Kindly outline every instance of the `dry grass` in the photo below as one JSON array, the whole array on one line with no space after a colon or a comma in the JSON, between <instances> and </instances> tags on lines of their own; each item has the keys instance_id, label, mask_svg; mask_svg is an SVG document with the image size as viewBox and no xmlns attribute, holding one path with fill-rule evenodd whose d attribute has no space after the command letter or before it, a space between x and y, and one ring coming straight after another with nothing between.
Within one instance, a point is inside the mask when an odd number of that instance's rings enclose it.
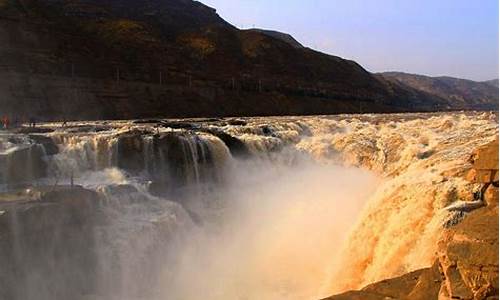
<instances>
[{"instance_id":1,"label":"dry grass","mask_svg":"<svg viewBox=\"0 0 500 300\"><path fill-rule=\"evenodd\" d=\"M86 31L90 32L94 32L103 39L106 43L110 44L121 43L119 44L138 45L150 42L157 40L150 32L146 26L139 22L126 19L120 19L118 20L110 20L103 22L96 22L86 23L84 26Z\"/></svg>"},{"instance_id":2,"label":"dry grass","mask_svg":"<svg viewBox=\"0 0 500 300\"><path fill-rule=\"evenodd\" d=\"M206 56L212 53L216 50L216 46L214 42L209 39L204 37L194 36L185 36L180 38L180 42L185 45L186 45L192 49L196 52L201 56Z\"/></svg>"}]
</instances>

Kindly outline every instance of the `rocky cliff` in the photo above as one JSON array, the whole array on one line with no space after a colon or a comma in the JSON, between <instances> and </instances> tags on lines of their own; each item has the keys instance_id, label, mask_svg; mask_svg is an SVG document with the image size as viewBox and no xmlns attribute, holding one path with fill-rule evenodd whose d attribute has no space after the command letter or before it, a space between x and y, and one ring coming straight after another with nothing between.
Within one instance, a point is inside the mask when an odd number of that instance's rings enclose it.
<instances>
[{"instance_id":1,"label":"rocky cliff","mask_svg":"<svg viewBox=\"0 0 500 300\"><path fill-rule=\"evenodd\" d=\"M384 280L370 285L358 291L352 291L328 298L328 300L379 299L481 299L498 299L498 272L499 268L498 259L498 201L499 197L498 182L498 138L497 140L477 149L471 157L472 167L466 176L468 180L481 186L480 193L474 197L480 200L479 204L466 203L456 209L459 218L454 222L448 224L438 243L437 259L431 267L415 271L396 278Z\"/></svg>"},{"instance_id":2,"label":"rocky cliff","mask_svg":"<svg viewBox=\"0 0 500 300\"><path fill-rule=\"evenodd\" d=\"M107 1L83 0L1 0L0 5L0 102L2 112L20 118L35 116L40 119L110 119L125 118L248 115L321 114L351 112L377 112L466 108L479 108L473 105L448 103L438 96L370 74L355 62L293 45L281 38L257 30L238 30L219 17L215 10L198 2L178 0Z\"/></svg>"}]
</instances>

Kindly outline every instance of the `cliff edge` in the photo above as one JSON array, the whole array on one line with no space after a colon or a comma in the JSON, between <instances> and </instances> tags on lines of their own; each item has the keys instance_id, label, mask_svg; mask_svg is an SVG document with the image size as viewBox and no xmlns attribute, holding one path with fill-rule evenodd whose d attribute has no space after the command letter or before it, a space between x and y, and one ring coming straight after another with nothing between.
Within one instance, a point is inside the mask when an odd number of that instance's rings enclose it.
<instances>
[{"instance_id":1,"label":"cliff edge","mask_svg":"<svg viewBox=\"0 0 500 300\"><path fill-rule=\"evenodd\" d=\"M498 181L498 139L478 149L471 156L472 168L467 175L467 179L481 186L480 194L475 196L483 203L477 206L465 205L458 212L463 219L458 219L456 224L449 224L439 243L438 258L432 267L415 271L396 278L381 281L370 285L358 291L351 291L324 299L327 300L354 300L361 299L366 300L399 299L417 300L438 299L498 299L499 245L498 203L499 199Z\"/></svg>"}]
</instances>

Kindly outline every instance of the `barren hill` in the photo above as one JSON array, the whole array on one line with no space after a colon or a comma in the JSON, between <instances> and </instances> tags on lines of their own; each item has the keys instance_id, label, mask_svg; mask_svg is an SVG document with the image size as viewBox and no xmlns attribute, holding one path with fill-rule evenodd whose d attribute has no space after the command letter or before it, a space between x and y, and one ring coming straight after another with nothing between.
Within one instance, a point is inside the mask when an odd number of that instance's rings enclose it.
<instances>
[{"instance_id":1,"label":"barren hill","mask_svg":"<svg viewBox=\"0 0 500 300\"><path fill-rule=\"evenodd\" d=\"M40 119L103 119L246 115L321 114L352 112L384 112L418 110L455 109L440 97L373 75L354 62L308 49L295 47L279 38L254 30L239 30L218 16L216 10L196 1L184 0L125 0L0 0L0 101L1 113L23 118L35 116ZM479 108L473 105L465 108Z\"/></svg>"},{"instance_id":2,"label":"barren hill","mask_svg":"<svg viewBox=\"0 0 500 300\"><path fill-rule=\"evenodd\" d=\"M446 101L449 107L462 107L466 109L470 107L479 108L497 107L498 103L498 80L493 80L484 82L480 82L450 77L434 77L398 72L389 72L379 74L387 80L408 86L420 91L438 96Z\"/></svg>"}]
</instances>

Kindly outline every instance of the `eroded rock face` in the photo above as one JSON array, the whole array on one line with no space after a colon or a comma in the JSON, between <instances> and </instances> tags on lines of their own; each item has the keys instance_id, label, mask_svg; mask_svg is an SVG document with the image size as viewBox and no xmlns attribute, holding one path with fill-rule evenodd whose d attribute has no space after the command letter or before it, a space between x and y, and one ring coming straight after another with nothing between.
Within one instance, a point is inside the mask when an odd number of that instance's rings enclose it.
<instances>
[{"instance_id":1,"label":"eroded rock face","mask_svg":"<svg viewBox=\"0 0 500 300\"><path fill-rule=\"evenodd\" d=\"M40 144L44 149L46 155L54 155L58 153L59 151L57 144L55 143L53 139L47 136L41 135L31 134L30 136L29 134L30 141L31 140L37 144Z\"/></svg>"},{"instance_id":2,"label":"eroded rock face","mask_svg":"<svg viewBox=\"0 0 500 300\"><path fill-rule=\"evenodd\" d=\"M70 299L76 294L84 294L93 289L96 283L93 277L97 264L96 256L92 250L95 243L93 231L94 225L102 221L101 216L98 212L99 195L95 192L78 187L59 187L39 188L7 195L0 195L0 264L3 268L0 272L0 299L46 299L50 295L55 296L59 299Z\"/></svg>"},{"instance_id":3,"label":"eroded rock face","mask_svg":"<svg viewBox=\"0 0 500 300\"><path fill-rule=\"evenodd\" d=\"M42 178L47 175L48 161L48 157L57 154L59 151L58 147L54 140L49 136L36 134L24 135L12 135L6 134L0 140L0 184L17 185L22 185L31 181Z\"/></svg>"},{"instance_id":4,"label":"eroded rock face","mask_svg":"<svg viewBox=\"0 0 500 300\"><path fill-rule=\"evenodd\" d=\"M151 283L159 278L163 261L168 257L166 248L180 237L179 230L192 225L189 217L181 206L164 200L151 197L131 185L110 185L91 190L77 186L47 186L9 192L0 194L0 299L19 300L33 299L48 300L89 299L125 299L131 297L138 300L134 293L147 293ZM154 299L147 295L140 299Z\"/></svg>"},{"instance_id":5,"label":"eroded rock face","mask_svg":"<svg viewBox=\"0 0 500 300\"><path fill-rule=\"evenodd\" d=\"M498 204L494 205L489 205L475 211L469 215L458 225L449 229L445 234L444 239L440 242L439 253L439 263L445 275L445 280L440 295L443 297L448 297L456 299L485 299L490 296L498 295ZM498 188L491 187L497 191L490 191L498 196Z\"/></svg>"},{"instance_id":6,"label":"eroded rock face","mask_svg":"<svg viewBox=\"0 0 500 300\"><path fill-rule=\"evenodd\" d=\"M117 161L118 167L125 170L133 172L139 172L143 170L145 165L144 158L145 160L144 151L144 144L141 132L131 132L126 134L121 135L118 139L117 150L118 154Z\"/></svg>"},{"instance_id":7,"label":"eroded rock face","mask_svg":"<svg viewBox=\"0 0 500 300\"><path fill-rule=\"evenodd\" d=\"M438 244L438 258L431 268L419 270L399 277L375 283L366 287L359 291L352 291L328 298L328 300L379 299L461 299L465 300L498 299L499 288L498 283L499 263L499 228L498 201L499 197L498 180L498 139L477 149L471 157L472 168L465 177L469 180L482 186L478 201L468 203L483 202L476 206L464 205L472 209L462 209L462 217L456 222L447 226Z\"/></svg>"},{"instance_id":8,"label":"eroded rock face","mask_svg":"<svg viewBox=\"0 0 500 300\"><path fill-rule=\"evenodd\" d=\"M382 281L368 286L359 291L352 291L339 295L324 299L325 300L372 300L403 299L436 299L440 290L442 279L440 268L437 262L430 268L418 270L399 277Z\"/></svg>"},{"instance_id":9,"label":"eroded rock face","mask_svg":"<svg viewBox=\"0 0 500 300\"><path fill-rule=\"evenodd\" d=\"M245 144L244 142L237 138L220 130L217 130L209 129L204 131L216 136L222 140L226 145L229 149L233 157L243 158L248 157L251 155L249 150Z\"/></svg>"},{"instance_id":10,"label":"eroded rock face","mask_svg":"<svg viewBox=\"0 0 500 300\"><path fill-rule=\"evenodd\" d=\"M151 180L151 190L155 195L164 194L191 183L197 183L216 178L217 168L221 167L214 162L219 154L218 150L214 148L217 144L191 131L181 132L164 132L160 134L154 134L136 131L131 131L118 136L117 151L117 166L121 169L135 175L143 173ZM240 151L246 150L240 141L234 138L228 141ZM235 145L235 140L240 143Z\"/></svg>"},{"instance_id":11,"label":"eroded rock face","mask_svg":"<svg viewBox=\"0 0 500 300\"><path fill-rule=\"evenodd\" d=\"M0 183L5 183L10 184L27 182L41 178L46 175L46 171L47 165L45 159L45 152L42 146L38 144L34 144L30 145L26 145L12 150L7 153L0 153Z\"/></svg>"},{"instance_id":12,"label":"eroded rock face","mask_svg":"<svg viewBox=\"0 0 500 300\"><path fill-rule=\"evenodd\" d=\"M470 160L472 164L472 168L469 172L467 176L468 180L476 183L485 184L496 184L498 187L498 158L499 154L498 151L499 143L498 138L496 140L486 145L477 149L471 156Z\"/></svg>"}]
</instances>

